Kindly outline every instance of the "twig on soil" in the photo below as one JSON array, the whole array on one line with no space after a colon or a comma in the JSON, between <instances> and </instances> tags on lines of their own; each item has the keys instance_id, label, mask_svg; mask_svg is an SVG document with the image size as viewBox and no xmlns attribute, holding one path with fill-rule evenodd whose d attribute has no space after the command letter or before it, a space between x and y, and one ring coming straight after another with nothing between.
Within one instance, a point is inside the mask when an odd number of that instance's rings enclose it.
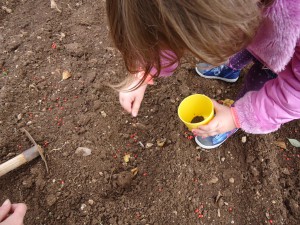
<instances>
[{"instance_id":1,"label":"twig on soil","mask_svg":"<svg viewBox=\"0 0 300 225\"><path fill-rule=\"evenodd\" d=\"M108 184L110 184L113 172L115 171L115 168L112 168L111 170L111 174L110 175Z\"/></svg>"},{"instance_id":2,"label":"twig on soil","mask_svg":"<svg viewBox=\"0 0 300 225\"><path fill-rule=\"evenodd\" d=\"M24 131L26 135L35 146L37 146L37 149L41 157L44 162L46 169L47 173L49 173L49 171L48 167L47 162L42 149L40 145L38 145L29 133L25 128L22 128L22 131Z\"/></svg>"},{"instance_id":3,"label":"twig on soil","mask_svg":"<svg viewBox=\"0 0 300 225\"><path fill-rule=\"evenodd\" d=\"M70 5L71 4L67 4L67 5L70 10L74 10L73 9Z\"/></svg>"},{"instance_id":4,"label":"twig on soil","mask_svg":"<svg viewBox=\"0 0 300 225\"><path fill-rule=\"evenodd\" d=\"M219 150L218 153L218 157L220 164L222 163L221 160L221 155Z\"/></svg>"},{"instance_id":5,"label":"twig on soil","mask_svg":"<svg viewBox=\"0 0 300 225\"><path fill-rule=\"evenodd\" d=\"M63 147L52 149L50 152L50 153L54 151L58 151L62 149L65 145L69 143L67 140L62 146Z\"/></svg>"},{"instance_id":6,"label":"twig on soil","mask_svg":"<svg viewBox=\"0 0 300 225\"><path fill-rule=\"evenodd\" d=\"M56 0L50 0L51 8L51 9L55 9L59 12L61 13L62 12L58 7L55 1Z\"/></svg>"}]
</instances>

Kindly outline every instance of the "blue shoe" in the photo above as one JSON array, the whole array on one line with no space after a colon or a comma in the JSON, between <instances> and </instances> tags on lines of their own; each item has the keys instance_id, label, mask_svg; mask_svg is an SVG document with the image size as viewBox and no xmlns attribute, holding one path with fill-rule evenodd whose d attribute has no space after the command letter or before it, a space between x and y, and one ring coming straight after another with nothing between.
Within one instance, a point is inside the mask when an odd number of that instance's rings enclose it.
<instances>
[{"instance_id":1,"label":"blue shoe","mask_svg":"<svg viewBox=\"0 0 300 225\"><path fill-rule=\"evenodd\" d=\"M197 64L195 69L199 76L200 75L202 77L212 79L217 79L222 80L228 82L234 82L238 80L240 73L241 70L234 70L231 68L225 65L222 65L217 67L211 68L209 64L202 63L198 63L200 64Z\"/></svg>"},{"instance_id":2,"label":"blue shoe","mask_svg":"<svg viewBox=\"0 0 300 225\"><path fill-rule=\"evenodd\" d=\"M207 149L211 149L219 147L222 143L226 141L231 135L235 133L238 129L232 129L234 130L230 131L220 134L214 136L210 136L205 138L199 137L201 136L196 136L195 139L196 143L202 148Z\"/></svg>"}]
</instances>

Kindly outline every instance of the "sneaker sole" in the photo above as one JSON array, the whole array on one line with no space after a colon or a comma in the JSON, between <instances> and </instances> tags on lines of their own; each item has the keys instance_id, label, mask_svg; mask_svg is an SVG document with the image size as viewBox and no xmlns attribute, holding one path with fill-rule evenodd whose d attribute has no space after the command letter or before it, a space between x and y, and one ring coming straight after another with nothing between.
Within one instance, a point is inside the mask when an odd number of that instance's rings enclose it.
<instances>
[{"instance_id":1,"label":"sneaker sole","mask_svg":"<svg viewBox=\"0 0 300 225\"><path fill-rule=\"evenodd\" d=\"M234 79L230 79L219 77L215 76L217 77L209 76L207 76L201 73L197 68L196 66L195 69L198 75L205 78L210 79L216 79L231 83L233 83L237 81L238 79L239 78Z\"/></svg>"},{"instance_id":2,"label":"sneaker sole","mask_svg":"<svg viewBox=\"0 0 300 225\"><path fill-rule=\"evenodd\" d=\"M198 145L199 146L204 149L213 149L218 147L226 141L228 139L226 139L222 142L216 145L210 146L203 145L199 142L198 142L196 137L195 136L195 141Z\"/></svg>"}]
</instances>

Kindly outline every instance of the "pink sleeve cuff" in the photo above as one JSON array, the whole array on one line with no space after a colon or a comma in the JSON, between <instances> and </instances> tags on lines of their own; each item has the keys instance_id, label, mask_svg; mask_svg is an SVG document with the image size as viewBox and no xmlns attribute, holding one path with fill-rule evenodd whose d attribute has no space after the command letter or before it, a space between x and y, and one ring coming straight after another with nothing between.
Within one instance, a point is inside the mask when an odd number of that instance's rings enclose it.
<instances>
[{"instance_id":1,"label":"pink sleeve cuff","mask_svg":"<svg viewBox=\"0 0 300 225\"><path fill-rule=\"evenodd\" d=\"M240 122L238 117L237 114L235 107L231 107L231 113L233 117L234 121L235 124L237 128L241 128Z\"/></svg>"},{"instance_id":2,"label":"pink sleeve cuff","mask_svg":"<svg viewBox=\"0 0 300 225\"><path fill-rule=\"evenodd\" d=\"M143 83L146 84L148 84L153 85L154 83L153 77L149 74L148 75ZM139 72L133 75L138 79L142 79L144 75L144 73L146 72L142 71L140 72Z\"/></svg>"}]
</instances>

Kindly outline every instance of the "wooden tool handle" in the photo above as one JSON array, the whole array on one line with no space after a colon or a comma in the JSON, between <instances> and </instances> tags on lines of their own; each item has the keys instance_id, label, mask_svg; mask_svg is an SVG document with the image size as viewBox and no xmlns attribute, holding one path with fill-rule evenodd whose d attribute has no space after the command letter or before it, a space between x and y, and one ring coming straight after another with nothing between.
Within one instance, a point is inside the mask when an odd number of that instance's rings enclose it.
<instances>
[{"instance_id":1,"label":"wooden tool handle","mask_svg":"<svg viewBox=\"0 0 300 225\"><path fill-rule=\"evenodd\" d=\"M22 153L11 159L6 162L2 163L0 166L0 177L11 171L20 166L30 161L40 155L37 149L37 146L34 146L30 148Z\"/></svg>"}]
</instances>

